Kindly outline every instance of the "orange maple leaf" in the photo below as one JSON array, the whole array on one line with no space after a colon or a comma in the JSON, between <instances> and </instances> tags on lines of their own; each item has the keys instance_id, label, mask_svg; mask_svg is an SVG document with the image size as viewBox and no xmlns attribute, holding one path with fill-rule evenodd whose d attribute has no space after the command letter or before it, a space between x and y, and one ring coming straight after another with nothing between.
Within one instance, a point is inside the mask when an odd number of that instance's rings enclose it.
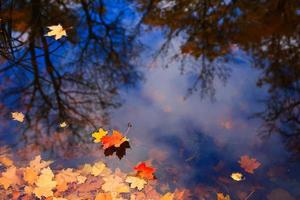
<instances>
[{"instance_id":1,"label":"orange maple leaf","mask_svg":"<svg viewBox=\"0 0 300 200\"><path fill-rule=\"evenodd\" d=\"M156 169L150 166L148 166L144 163L146 162L143 162L138 165L134 167L134 171L135 170L137 171L137 175L143 178L150 179L148 180L154 179L154 174L153 174L156 170Z\"/></svg>"},{"instance_id":2,"label":"orange maple leaf","mask_svg":"<svg viewBox=\"0 0 300 200\"><path fill-rule=\"evenodd\" d=\"M255 159L256 158L251 158L247 155L244 155L243 157L242 155L239 162L241 167L242 168L247 172L253 174L255 169L256 169L262 164Z\"/></svg>"},{"instance_id":3,"label":"orange maple leaf","mask_svg":"<svg viewBox=\"0 0 300 200\"><path fill-rule=\"evenodd\" d=\"M119 147L123 142L128 141L128 139L122 135L119 131L113 130L113 132L111 136L106 136L102 137L101 141L103 145L103 148L106 149L112 146Z\"/></svg>"}]
</instances>

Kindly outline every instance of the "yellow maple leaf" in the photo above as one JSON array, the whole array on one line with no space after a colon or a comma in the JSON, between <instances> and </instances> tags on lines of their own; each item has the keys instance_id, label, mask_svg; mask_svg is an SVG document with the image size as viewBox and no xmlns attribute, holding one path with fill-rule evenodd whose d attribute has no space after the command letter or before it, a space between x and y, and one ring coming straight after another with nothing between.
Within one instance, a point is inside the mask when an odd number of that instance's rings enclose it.
<instances>
[{"instance_id":1,"label":"yellow maple leaf","mask_svg":"<svg viewBox=\"0 0 300 200\"><path fill-rule=\"evenodd\" d=\"M87 177L80 175L78 177L77 175L77 180L78 184L80 184L85 183L85 182L87 178Z\"/></svg>"},{"instance_id":2,"label":"yellow maple leaf","mask_svg":"<svg viewBox=\"0 0 300 200\"><path fill-rule=\"evenodd\" d=\"M91 173L93 176L97 176L101 174L106 167L106 165L102 162L100 161L96 163L92 166Z\"/></svg>"},{"instance_id":3,"label":"yellow maple leaf","mask_svg":"<svg viewBox=\"0 0 300 200\"><path fill-rule=\"evenodd\" d=\"M130 187L133 188L138 188L136 189L141 190L143 189L145 184L147 184L147 182L143 179L138 177L132 176L128 176L125 181L126 182L131 184Z\"/></svg>"},{"instance_id":4,"label":"yellow maple leaf","mask_svg":"<svg viewBox=\"0 0 300 200\"><path fill-rule=\"evenodd\" d=\"M53 180L54 176L52 170L48 167L41 170L41 174L38 178L35 184L38 187L34 188L33 193L39 198L41 198L43 196L47 198L53 196L53 191L52 191L56 186L57 182Z\"/></svg>"},{"instance_id":5,"label":"yellow maple leaf","mask_svg":"<svg viewBox=\"0 0 300 200\"><path fill-rule=\"evenodd\" d=\"M64 128L68 126L68 125L65 121L63 122L58 125L62 128Z\"/></svg>"},{"instance_id":6,"label":"yellow maple leaf","mask_svg":"<svg viewBox=\"0 0 300 200\"><path fill-rule=\"evenodd\" d=\"M92 165L90 164L84 164L83 168L81 169L81 173L85 175L91 174L92 170Z\"/></svg>"},{"instance_id":7,"label":"yellow maple leaf","mask_svg":"<svg viewBox=\"0 0 300 200\"><path fill-rule=\"evenodd\" d=\"M95 143L97 143L101 142L101 140L106 134L107 136L108 131L105 130L101 128L100 127L99 131L94 132L92 133L92 137L96 138L94 140Z\"/></svg>"},{"instance_id":8,"label":"yellow maple leaf","mask_svg":"<svg viewBox=\"0 0 300 200\"><path fill-rule=\"evenodd\" d=\"M50 26L47 27L51 30L45 35L48 36L55 36L55 40L57 40L63 37L63 36L67 36L66 32L60 24L56 25Z\"/></svg>"},{"instance_id":9,"label":"yellow maple leaf","mask_svg":"<svg viewBox=\"0 0 300 200\"><path fill-rule=\"evenodd\" d=\"M5 172L2 172L0 179L0 185L1 185L5 188L3 189L8 189L9 187L10 186L18 184L20 184L20 180L16 173L17 171L16 167L14 166L9 167Z\"/></svg>"},{"instance_id":10,"label":"yellow maple leaf","mask_svg":"<svg viewBox=\"0 0 300 200\"><path fill-rule=\"evenodd\" d=\"M241 181L245 179L243 175L244 174L242 174L238 172L234 173L232 173L231 176L232 179L236 181Z\"/></svg>"},{"instance_id":11,"label":"yellow maple leaf","mask_svg":"<svg viewBox=\"0 0 300 200\"><path fill-rule=\"evenodd\" d=\"M174 198L174 194L169 192L165 194L159 199L162 200L173 200Z\"/></svg>"},{"instance_id":12,"label":"yellow maple leaf","mask_svg":"<svg viewBox=\"0 0 300 200\"><path fill-rule=\"evenodd\" d=\"M230 200L230 196L228 195L225 196L223 193L217 193L217 200Z\"/></svg>"},{"instance_id":13,"label":"yellow maple leaf","mask_svg":"<svg viewBox=\"0 0 300 200\"><path fill-rule=\"evenodd\" d=\"M42 169L49 166L52 162L53 164L53 161L45 161L41 160L41 156L39 155L37 156L36 156L34 160L30 161L29 166L31 168L37 171L38 172Z\"/></svg>"},{"instance_id":14,"label":"yellow maple leaf","mask_svg":"<svg viewBox=\"0 0 300 200\"><path fill-rule=\"evenodd\" d=\"M38 177L38 173L35 169L29 167L25 168L25 169L23 173L24 180L30 184L30 185L34 184Z\"/></svg>"},{"instance_id":15,"label":"yellow maple leaf","mask_svg":"<svg viewBox=\"0 0 300 200\"><path fill-rule=\"evenodd\" d=\"M77 182L77 178L80 174L78 172L74 172L73 169L69 168L68 169L64 169L59 172L55 177L55 181L57 182L57 189L59 192L63 192L67 190L68 188L68 183Z\"/></svg>"},{"instance_id":16,"label":"yellow maple leaf","mask_svg":"<svg viewBox=\"0 0 300 200\"><path fill-rule=\"evenodd\" d=\"M24 121L24 117L25 117L23 113L19 112L12 112L11 115L13 120L20 121L18 122L23 122Z\"/></svg>"},{"instance_id":17,"label":"yellow maple leaf","mask_svg":"<svg viewBox=\"0 0 300 200\"><path fill-rule=\"evenodd\" d=\"M114 175L110 175L108 176L103 178L104 182L105 182L102 186L102 190L106 191L105 192L120 193L125 193L129 192L129 188L128 185L124 184L122 178L119 177Z\"/></svg>"}]
</instances>

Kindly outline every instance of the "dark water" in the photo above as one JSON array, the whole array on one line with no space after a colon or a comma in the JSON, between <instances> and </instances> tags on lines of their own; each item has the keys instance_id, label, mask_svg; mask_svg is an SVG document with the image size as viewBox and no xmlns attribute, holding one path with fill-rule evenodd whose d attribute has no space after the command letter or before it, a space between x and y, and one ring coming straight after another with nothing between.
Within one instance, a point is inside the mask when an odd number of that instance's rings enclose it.
<instances>
[{"instance_id":1,"label":"dark water","mask_svg":"<svg viewBox=\"0 0 300 200\"><path fill-rule=\"evenodd\" d=\"M300 199L300 176L299 171L300 137L300 8L299 1L194 1L97 1L69 1L65 4L60 1L17 1L1 1L1 58L0 76L1 84L1 145L11 148L13 152L24 152L16 158L22 160L37 152L66 166L76 166L100 156L102 152L88 147L93 147L90 133L99 127L126 131L128 122L133 125L128 134L132 147L121 161L107 157L111 167L128 167L127 163L136 163L142 160L151 160L158 169L157 178L171 188L182 187L194 189L198 199L205 198L206 193L222 191L231 195L232 199L243 199L241 193L251 194L250 199L287 199ZM245 173L246 181L234 182L229 178L232 172L241 171L238 161L243 154L257 159L262 165L252 174ZM68 36L58 40L44 36L48 31L47 26L59 24L65 27ZM26 117L23 124L11 120L10 113L16 111L23 112ZM69 127L63 129L57 125L65 120Z\"/></svg>"}]
</instances>

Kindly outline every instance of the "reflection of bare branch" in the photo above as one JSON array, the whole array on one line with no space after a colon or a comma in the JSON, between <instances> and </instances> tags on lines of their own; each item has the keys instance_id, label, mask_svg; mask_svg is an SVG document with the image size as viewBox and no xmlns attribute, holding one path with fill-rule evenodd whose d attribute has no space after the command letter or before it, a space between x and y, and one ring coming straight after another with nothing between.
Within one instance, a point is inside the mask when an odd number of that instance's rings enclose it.
<instances>
[{"instance_id":1,"label":"reflection of bare branch","mask_svg":"<svg viewBox=\"0 0 300 200\"><path fill-rule=\"evenodd\" d=\"M11 85L7 84L7 86L1 94L1 99L7 99L7 103L12 105L20 103L25 112L28 125L23 134L24 141L38 141L45 131L49 134L56 131L58 124L63 121L67 121L74 137L81 140L85 138L81 131L87 127L94 129L102 124L107 116L106 109L119 106L120 102L116 100L117 90L119 86L135 83L139 76L130 60L134 55L131 46L134 41L127 38L131 37L121 23L123 12L119 13L113 21L107 22L104 17L106 13L99 13L97 9L99 5L105 8L105 4L101 0L93 2L83 0L78 3L79 7L70 9L66 2L56 1L51 2L37 1L29 1L26 6L20 0L13 3L17 10L31 16L30 20L26 19L16 19L6 13L6 21L1 21L1 27L6 31L8 27L12 30L5 39L3 44L7 45L19 39L14 37L12 31L20 31L14 28L18 23L27 25L19 35L27 35L21 45L15 47L19 52L14 51L15 58L7 55L12 51L1 47L1 56L7 60L0 68L0 77L7 77L12 80ZM70 27L67 40L55 41L45 36L46 26L62 23L64 27ZM74 55L64 60L64 67L61 62L61 55L67 53L66 47L72 50ZM4 7L0 7L1 11L13 4L12 0ZM15 79L21 75L27 79ZM74 39L78 32L79 40ZM9 100L11 96L17 97L13 100ZM84 23L76 25L83 19ZM25 133L34 131L33 135ZM11 20L11 24L6 23Z\"/></svg>"}]
</instances>

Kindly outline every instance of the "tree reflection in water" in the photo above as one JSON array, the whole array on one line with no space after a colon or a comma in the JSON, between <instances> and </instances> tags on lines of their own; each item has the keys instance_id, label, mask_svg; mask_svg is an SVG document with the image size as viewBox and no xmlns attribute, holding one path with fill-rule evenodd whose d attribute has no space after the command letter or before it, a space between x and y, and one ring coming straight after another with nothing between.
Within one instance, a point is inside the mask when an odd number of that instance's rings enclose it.
<instances>
[{"instance_id":1,"label":"tree reflection in water","mask_svg":"<svg viewBox=\"0 0 300 200\"><path fill-rule=\"evenodd\" d=\"M261 77L257 82L258 87L268 87L268 98L264 100L266 109L256 115L264 120L262 131L266 136L275 133L279 133L284 136L288 149L300 154L300 58L300 16L299 12L300 6L299 1L295 0L285 1L276 0L266 1L253 1L243 0L239 1L207 0L200 1L196 0L177 1L169 0L151 0L147 1L139 0L137 6L143 14L143 22L150 27L162 27L166 36L165 43L161 46L161 51L168 51L173 38L184 38L179 50L173 58L192 58L197 60L196 65L195 81L192 85L190 92L200 89L202 95L214 95L214 79L219 78L224 81L229 77L230 70L224 63L230 61L232 48L239 48L248 53L253 57L255 67L262 71ZM182 63L187 66L191 63L189 59L188 63Z\"/></svg>"},{"instance_id":2,"label":"tree reflection in water","mask_svg":"<svg viewBox=\"0 0 300 200\"><path fill-rule=\"evenodd\" d=\"M135 35L131 33L132 28L125 24L123 16L130 16L130 9L124 4L116 12L107 12L110 5L106 5L102 0L92 1L83 0L79 1L27 1L19 0L15 1L1 1L0 7L1 31L1 66L0 70L2 111L8 116L8 110L20 110L25 112L27 128L24 133L24 141L39 138L46 128L49 134L57 129L59 123L66 121L72 131L72 138L86 139L81 130L87 126L96 128L100 124L104 125L108 119L107 110L119 106L121 102L118 98L118 89L122 86L134 85L141 77L137 69L131 62L140 48L135 39ZM48 26L60 24L67 30L68 36L57 41L49 37L45 37ZM35 133L31 138L25 133L28 129Z\"/></svg>"}]
</instances>

